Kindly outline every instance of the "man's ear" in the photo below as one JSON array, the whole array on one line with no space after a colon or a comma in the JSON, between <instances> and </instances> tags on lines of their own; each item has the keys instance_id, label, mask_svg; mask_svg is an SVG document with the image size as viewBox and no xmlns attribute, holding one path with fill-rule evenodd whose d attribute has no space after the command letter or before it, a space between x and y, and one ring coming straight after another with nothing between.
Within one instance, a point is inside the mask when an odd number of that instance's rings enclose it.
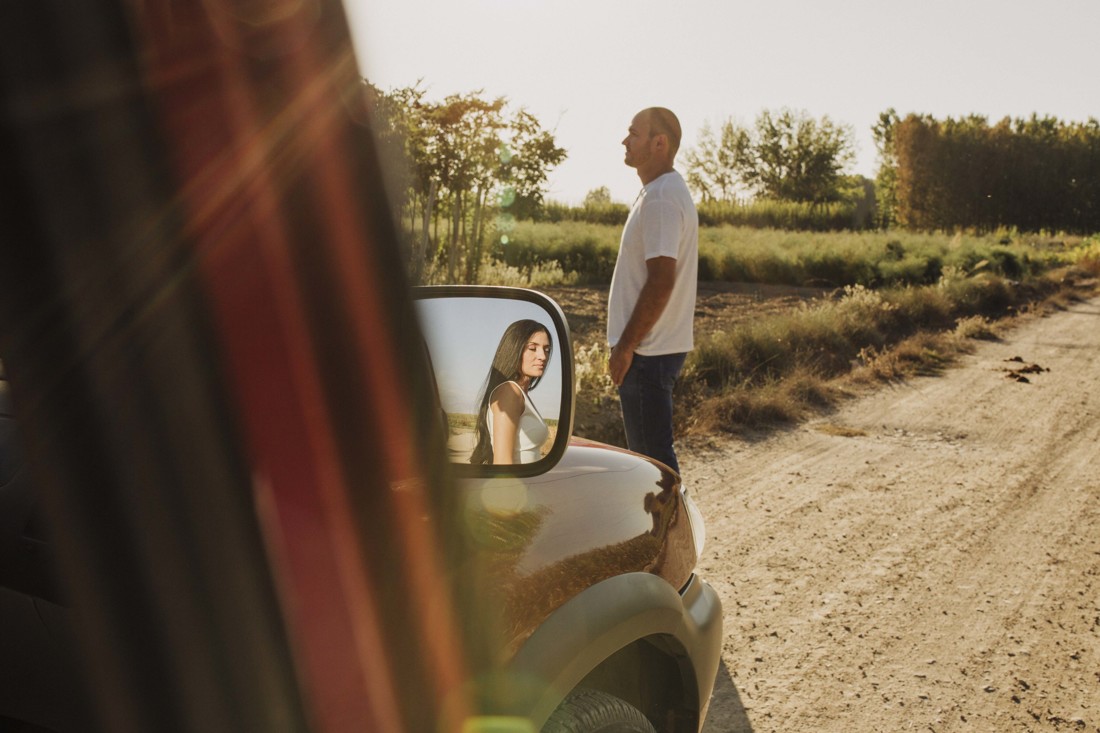
<instances>
[{"instance_id":1,"label":"man's ear","mask_svg":"<svg viewBox=\"0 0 1100 733\"><path fill-rule=\"evenodd\" d=\"M669 141L667 133L656 133L654 136L655 140L655 144L658 149L666 151L669 149Z\"/></svg>"}]
</instances>

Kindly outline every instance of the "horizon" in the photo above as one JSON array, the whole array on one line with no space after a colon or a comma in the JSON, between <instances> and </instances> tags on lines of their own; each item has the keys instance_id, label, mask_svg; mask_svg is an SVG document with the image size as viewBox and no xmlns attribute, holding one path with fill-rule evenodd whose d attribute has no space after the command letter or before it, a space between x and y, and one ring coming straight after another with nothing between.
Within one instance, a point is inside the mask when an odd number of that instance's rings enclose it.
<instances>
[{"instance_id":1,"label":"horizon","mask_svg":"<svg viewBox=\"0 0 1100 733\"><path fill-rule=\"evenodd\" d=\"M632 116L645 106L667 106L679 116L684 133L676 168L683 172L683 154L694 146L705 122L716 128L728 118L750 127L762 111L787 108L852 127L856 164L844 172L874 178L877 163L871 127L887 109L942 118L980 115L994 124L1002 119L1050 116L1071 123L1100 117L1100 86L1093 80L1099 65L1092 52L1094 30L1100 26L1100 4L1092 0L1053 0L1041 8L1021 2L933 0L924 4L785 0L760 5L712 0L688 0L672 10L653 0L635 0L625 13L606 4L568 0L454 0L441 7L424 0L384 3L377 0L345 0L361 74L386 92L421 82L430 101L481 90L487 98L506 97L512 109L528 109L569 155L550 175L545 199L577 205L590 190L607 186L614 201L629 204L641 186L634 171L623 164L621 141ZM668 59L662 63L644 48L661 47Z\"/></svg>"}]
</instances>

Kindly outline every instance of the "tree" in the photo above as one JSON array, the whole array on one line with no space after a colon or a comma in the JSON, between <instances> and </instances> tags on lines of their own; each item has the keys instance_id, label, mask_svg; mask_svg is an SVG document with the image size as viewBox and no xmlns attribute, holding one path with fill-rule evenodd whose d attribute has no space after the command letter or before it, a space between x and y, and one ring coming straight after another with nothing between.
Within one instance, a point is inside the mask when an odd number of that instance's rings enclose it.
<instances>
[{"instance_id":1,"label":"tree","mask_svg":"<svg viewBox=\"0 0 1100 733\"><path fill-rule=\"evenodd\" d=\"M760 195L769 198L801 202L820 203L836 200L839 196L838 185L841 172L854 161L853 133L850 126L833 123L826 115L818 121L801 112L784 109L776 113L766 110L757 118L753 132L745 140L746 154L737 159L741 180Z\"/></svg>"},{"instance_id":2,"label":"tree","mask_svg":"<svg viewBox=\"0 0 1100 733\"><path fill-rule=\"evenodd\" d=\"M505 124L502 114L506 101L503 97L492 100L482 99L478 93L464 95L451 95L432 109L430 117L433 126L428 152L432 154L433 172L449 208L448 232L446 246L448 280L455 282L461 254L466 254L466 282L476 276L477 262L471 262L471 256L478 260L483 209L496 172L501 146L501 137Z\"/></svg>"},{"instance_id":3,"label":"tree","mask_svg":"<svg viewBox=\"0 0 1100 733\"><path fill-rule=\"evenodd\" d=\"M524 109L510 112L506 98L485 99L481 92L447 96L442 102L429 103L419 85L384 93L367 83L366 88L377 135L382 141L388 166L405 172L392 178L407 231L414 234L410 266L414 280L420 281L423 265L445 261L448 281L458 280L460 264L465 282L476 282L485 240L496 211L504 217L532 217L540 208L549 172L565 158L567 151L557 146L552 134L542 129L536 118ZM404 166L388 160L399 153Z\"/></svg>"},{"instance_id":4,"label":"tree","mask_svg":"<svg viewBox=\"0 0 1100 733\"><path fill-rule=\"evenodd\" d=\"M701 196L703 202L734 202L741 185L741 159L750 154L749 131L728 118L721 126L720 137L716 137L709 123L705 123L700 133L697 146L686 153L685 160L688 186Z\"/></svg>"},{"instance_id":5,"label":"tree","mask_svg":"<svg viewBox=\"0 0 1100 733\"><path fill-rule=\"evenodd\" d=\"M821 203L838 200L841 196L842 173L854 160L854 134L850 126L833 123L827 116L818 121L801 112L783 109L777 112L763 111L751 130L728 120L723 123L718 137L708 123L701 129L698 145L686 154L687 182L705 201L734 201L738 192L747 191L764 198L800 202Z\"/></svg>"},{"instance_id":6,"label":"tree","mask_svg":"<svg viewBox=\"0 0 1100 733\"><path fill-rule=\"evenodd\" d=\"M992 127L986 118L976 115L942 120L911 114L891 127L889 139L896 183L897 221L903 226L916 229L943 229L974 228L986 231L1009 226L1028 231L1059 230L1086 233L1100 229L1100 125L1092 118L1086 123L1065 123L1055 118L1033 115L1027 119L1004 119Z\"/></svg>"},{"instance_id":7,"label":"tree","mask_svg":"<svg viewBox=\"0 0 1100 733\"><path fill-rule=\"evenodd\" d=\"M611 195L608 186L602 186L591 190L587 193L583 202L583 207L590 208L604 206L611 204Z\"/></svg>"},{"instance_id":8,"label":"tree","mask_svg":"<svg viewBox=\"0 0 1100 733\"><path fill-rule=\"evenodd\" d=\"M500 180L505 187L502 203L511 198L511 204L505 207L509 213L517 218L535 218L543 203L543 194L550 171L566 158L567 152L557 145L552 134L542 129L537 119L524 109L519 109L507 128L508 139L501 157Z\"/></svg>"},{"instance_id":9,"label":"tree","mask_svg":"<svg viewBox=\"0 0 1100 733\"><path fill-rule=\"evenodd\" d=\"M896 222L897 198L897 154L894 141L894 131L900 120L897 113L892 107L885 112L881 113L878 122L871 128L878 156L878 166L875 182L875 189L878 227L887 228Z\"/></svg>"}]
</instances>

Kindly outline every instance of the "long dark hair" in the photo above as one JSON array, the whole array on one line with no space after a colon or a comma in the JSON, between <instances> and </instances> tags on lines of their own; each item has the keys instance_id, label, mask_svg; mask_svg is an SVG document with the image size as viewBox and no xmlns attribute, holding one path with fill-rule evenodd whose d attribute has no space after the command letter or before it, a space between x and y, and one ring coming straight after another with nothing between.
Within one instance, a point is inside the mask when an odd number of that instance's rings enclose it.
<instances>
[{"instance_id":1,"label":"long dark hair","mask_svg":"<svg viewBox=\"0 0 1100 733\"><path fill-rule=\"evenodd\" d=\"M487 412L491 395L497 386L507 381L521 381L521 369L523 352L532 335L541 331L547 334L552 351L553 345L553 338L548 328L536 320L524 319L512 323L505 330L498 345L480 396L477 417L476 444L470 458L472 464L493 464L493 452L490 433L487 422ZM534 377L527 386L528 391L534 389L541 380L541 377Z\"/></svg>"}]
</instances>

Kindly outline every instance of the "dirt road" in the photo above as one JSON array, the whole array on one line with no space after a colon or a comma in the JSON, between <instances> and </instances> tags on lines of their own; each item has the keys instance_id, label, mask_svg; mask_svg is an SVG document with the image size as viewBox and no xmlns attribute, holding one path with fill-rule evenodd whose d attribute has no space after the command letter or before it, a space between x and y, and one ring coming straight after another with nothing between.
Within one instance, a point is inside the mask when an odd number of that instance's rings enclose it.
<instances>
[{"instance_id":1,"label":"dirt road","mask_svg":"<svg viewBox=\"0 0 1100 733\"><path fill-rule=\"evenodd\" d=\"M708 542L700 570L724 598L726 631L722 663L705 733L956 731L1100 731L1100 299L1021 325L999 342L986 344L940 377L914 379L853 401L830 416L758 442L734 441L680 452L686 479L707 518Z\"/></svg>"}]
</instances>

